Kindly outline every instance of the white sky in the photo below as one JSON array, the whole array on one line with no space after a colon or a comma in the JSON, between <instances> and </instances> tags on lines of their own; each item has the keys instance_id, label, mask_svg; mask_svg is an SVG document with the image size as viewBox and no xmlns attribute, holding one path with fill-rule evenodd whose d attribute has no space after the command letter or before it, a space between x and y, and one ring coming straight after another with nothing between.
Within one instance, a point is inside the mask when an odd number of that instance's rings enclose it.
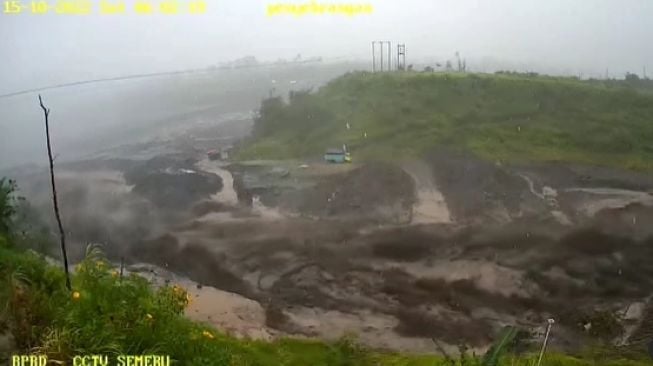
<instances>
[{"instance_id":1,"label":"white sky","mask_svg":"<svg viewBox=\"0 0 653 366\"><path fill-rule=\"evenodd\" d=\"M259 0L208 0L208 12L204 15L151 16L135 15L99 15L77 16L64 15L0 14L0 54L3 66L0 70L0 94L47 85L98 78L203 67L251 54L262 60L292 58L296 55L368 60L370 56L370 41L377 39L400 41L407 45L408 64L426 59L441 60L452 58L456 49L466 57L471 68L482 68L492 60L542 71L578 73L599 76L609 69L611 75L622 76L626 70L641 74L644 65L653 73L653 0L368 0L375 8L374 14L348 18L342 16L270 17L265 16L266 5L277 1Z\"/></svg>"}]
</instances>

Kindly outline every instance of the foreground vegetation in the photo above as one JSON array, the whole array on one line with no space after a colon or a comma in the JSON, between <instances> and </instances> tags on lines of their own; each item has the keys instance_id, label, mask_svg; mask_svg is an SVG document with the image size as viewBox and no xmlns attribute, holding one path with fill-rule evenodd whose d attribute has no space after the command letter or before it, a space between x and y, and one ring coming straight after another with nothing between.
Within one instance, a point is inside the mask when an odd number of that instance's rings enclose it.
<instances>
[{"instance_id":1,"label":"foreground vegetation","mask_svg":"<svg viewBox=\"0 0 653 366\"><path fill-rule=\"evenodd\" d=\"M334 343L292 339L282 339L272 342L241 340L228 336L209 326L191 321L182 314L191 300L184 289L174 285L155 288L138 275L121 276L96 247L89 247L85 260L76 266L72 278L72 290L66 289L63 269L47 262L42 255L16 247L17 235L12 229L14 224L13 186L0 179L0 225L3 230L0 234L0 339L10 334L14 344L10 349L3 349L0 342L0 363L6 362L10 354L37 353L47 355L52 364L69 364L74 355L102 354L110 357L122 354L155 354L168 355L180 365L430 365L477 365L490 366L495 365L528 366L535 365L536 354L516 356L491 351L485 358L466 357L455 360L429 355L408 355L371 351L359 346L352 340L344 339ZM640 366L648 363L629 360L614 359L614 355L602 353L579 358L556 354L547 354L542 365L576 366L595 365L621 365ZM508 350L505 345L494 350Z\"/></svg>"},{"instance_id":2,"label":"foreground vegetation","mask_svg":"<svg viewBox=\"0 0 653 366\"><path fill-rule=\"evenodd\" d=\"M255 136L239 153L239 158L319 158L326 148L347 144L356 159L377 158L402 158L420 155L440 144L470 151L491 160L510 161L532 160L541 161L564 161L614 166L637 170L653 170L653 148L650 143L653 139L653 94L622 83L604 83L538 76L534 77L507 74L489 75L408 72L404 73L354 73L338 78L314 93L303 92L291 94L288 103L278 96L264 101L255 125Z\"/></svg>"},{"instance_id":3,"label":"foreground vegetation","mask_svg":"<svg viewBox=\"0 0 653 366\"><path fill-rule=\"evenodd\" d=\"M451 365L452 361L434 356L403 355L368 351L347 338L332 344L315 341L284 339L270 343L232 338L208 326L192 322L183 316L183 311L189 300L184 289L174 286L153 289L144 279L134 275L122 279L96 249L90 250L85 261L76 266L72 292L66 289L63 271L48 264L39 255L10 248L4 236L0 243L0 301L2 308L0 315L0 329L8 329L15 336L16 353L31 352L48 355L50 360L69 362L74 355L95 354L114 356L121 354L164 354L184 365L438 365ZM542 365L645 365L635 361L596 359L583 360L561 355L548 354ZM517 357L504 355L501 364L520 365L533 365L536 355ZM469 357L453 361L456 365L491 365Z\"/></svg>"}]
</instances>

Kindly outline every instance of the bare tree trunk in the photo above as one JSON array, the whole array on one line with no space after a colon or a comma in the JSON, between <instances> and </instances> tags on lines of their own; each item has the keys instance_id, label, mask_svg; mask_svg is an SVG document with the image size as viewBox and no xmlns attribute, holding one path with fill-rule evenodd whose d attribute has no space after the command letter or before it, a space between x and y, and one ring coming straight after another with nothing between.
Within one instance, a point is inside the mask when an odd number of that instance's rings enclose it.
<instances>
[{"instance_id":1,"label":"bare tree trunk","mask_svg":"<svg viewBox=\"0 0 653 366\"><path fill-rule=\"evenodd\" d=\"M71 286L70 277L68 269L68 263L65 239L65 234L61 220L58 204L54 174L54 163L50 141L49 126L49 118L50 109L45 107L42 101L41 95L39 95L39 102L44 114L47 145L51 180L52 194L54 209L60 236L60 242L66 279L66 287L71 291Z\"/></svg>"},{"instance_id":2,"label":"bare tree trunk","mask_svg":"<svg viewBox=\"0 0 653 366\"><path fill-rule=\"evenodd\" d=\"M124 257L121 257L120 264L120 281L121 283L123 278L124 262Z\"/></svg>"}]
</instances>

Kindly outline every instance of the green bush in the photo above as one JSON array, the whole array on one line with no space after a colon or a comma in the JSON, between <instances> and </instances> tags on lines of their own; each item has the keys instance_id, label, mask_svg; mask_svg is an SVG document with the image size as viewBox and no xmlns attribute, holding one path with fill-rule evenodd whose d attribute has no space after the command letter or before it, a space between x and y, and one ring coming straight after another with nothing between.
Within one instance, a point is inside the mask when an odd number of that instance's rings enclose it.
<instances>
[{"instance_id":1,"label":"green bush","mask_svg":"<svg viewBox=\"0 0 653 366\"><path fill-rule=\"evenodd\" d=\"M3 177L4 178L0 178L0 234L8 235L11 226L11 222L16 211L16 203L17 199L15 195L16 189L16 185L14 181Z\"/></svg>"}]
</instances>

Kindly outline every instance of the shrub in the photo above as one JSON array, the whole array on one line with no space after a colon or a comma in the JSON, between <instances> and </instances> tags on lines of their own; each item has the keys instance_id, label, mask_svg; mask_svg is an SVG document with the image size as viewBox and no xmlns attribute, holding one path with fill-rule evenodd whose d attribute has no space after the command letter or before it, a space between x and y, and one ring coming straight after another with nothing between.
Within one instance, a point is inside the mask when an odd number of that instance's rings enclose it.
<instances>
[{"instance_id":1,"label":"shrub","mask_svg":"<svg viewBox=\"0 0 653 366\"><path fill-rule=\"evenodd\" d=\"M15 195L16 189L16 185L14 181L6 178L0 178L0 234L9 234L12 219L16 211L16 203L17 199Z\"/></svg>"}]
</instances>

